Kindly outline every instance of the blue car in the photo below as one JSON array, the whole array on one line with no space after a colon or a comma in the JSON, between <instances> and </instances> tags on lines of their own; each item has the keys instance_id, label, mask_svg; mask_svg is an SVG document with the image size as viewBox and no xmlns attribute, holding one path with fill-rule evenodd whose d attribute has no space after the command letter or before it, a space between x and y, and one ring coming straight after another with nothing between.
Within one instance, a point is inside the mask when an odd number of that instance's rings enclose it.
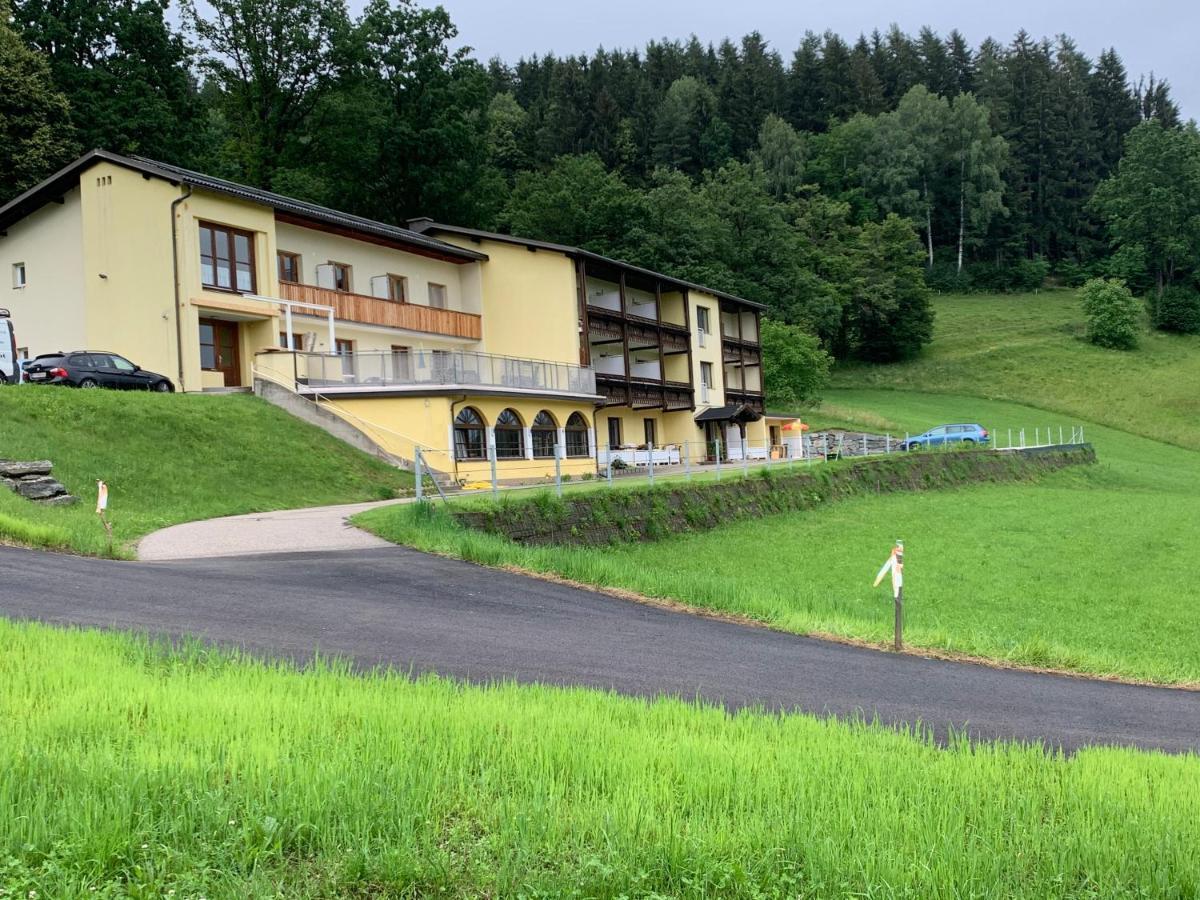
<instances>
[{"instance_id":1,"label":"blue car","mask_svg":"<svg viewBox=\"0 0 1200 900\"><path fill-rule=\"evenodd\" d=\"M909 437L901 446L905 450L911 450L934 447L942 445L955 443L968 444L986 444L989 440L989 432L979 424L954 424L935 427L919 435Z\"/></svg>"}]
</instances>

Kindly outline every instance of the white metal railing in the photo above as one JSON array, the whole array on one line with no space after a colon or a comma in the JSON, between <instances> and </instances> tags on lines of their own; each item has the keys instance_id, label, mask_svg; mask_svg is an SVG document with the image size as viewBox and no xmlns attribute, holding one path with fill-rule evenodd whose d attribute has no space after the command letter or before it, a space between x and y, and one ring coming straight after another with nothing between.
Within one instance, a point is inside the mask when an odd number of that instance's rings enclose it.
<instances>
[{"instance_id":1,"label":"white metal railing","mask_svg":"<svg viewBox=\"0 0 1200 900\"><path fill-rule=\"evenodd\" d=\"M409 350L350 352L338 354L295 353L295 377L299 387L322 388L369 387L378 388L427 388L502 389L595 396L596 392L596 374L591 368L550 361L520 358L457 350Z\"/></svg>"}]
</instances>

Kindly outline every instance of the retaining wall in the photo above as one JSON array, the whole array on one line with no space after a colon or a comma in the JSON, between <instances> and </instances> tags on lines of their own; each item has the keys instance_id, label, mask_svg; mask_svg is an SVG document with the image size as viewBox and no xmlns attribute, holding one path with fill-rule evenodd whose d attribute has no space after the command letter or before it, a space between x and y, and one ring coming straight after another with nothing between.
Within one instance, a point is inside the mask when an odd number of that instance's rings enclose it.
<instances>
[{"instance_id":1,"label":"retaining wall","mask_svg":"<svg viewBox=\"0 0 1200 900\"><path fill-rule=\"evenodd\" d=\"M674 533L710 529L739 519L814 508L846 497L904 491L919 491L984 483L1027 481L1053 470L1096 462L1094 448L1089 444L1004 451L984 450L914 453L779 471L764 466L749 478L735 477L723 482L679 482L647 489L600 489L562 498L545 493L518 500L505 499L489 508L452 510L453 515L465 525L527 544L606 545L626 541L659 539Z\"/></svg>"}]
</instances>

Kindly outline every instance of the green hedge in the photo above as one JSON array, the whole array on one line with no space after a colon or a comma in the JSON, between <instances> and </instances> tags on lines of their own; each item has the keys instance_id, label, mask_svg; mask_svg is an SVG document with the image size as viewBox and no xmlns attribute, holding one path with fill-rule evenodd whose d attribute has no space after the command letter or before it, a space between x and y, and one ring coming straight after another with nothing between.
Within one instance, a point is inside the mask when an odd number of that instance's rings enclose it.
<instances>
[{"instance_id":1,"label":"green hedge","mask_svg":"<svg viewBox=\"0 0 1200 900\"><path fill-rule=\"evenodd\" d=\"M598 490L559 499L547 493L515 501L507 499L487 508L454 510L454 516L465 525L521 543L596 546L630 541L655 540L680 532L709 529L737 519L815 508L854 495L938 489L987 482L1008 482L1032 479L1047 471L1096 461L1091 444L1074 447L1053 447L1016 451L967 450L945 453L916 453L838 463L780 472L764 466L753 476L721 482L677 483L639 490Z\"/></svg>"}]
</instances>

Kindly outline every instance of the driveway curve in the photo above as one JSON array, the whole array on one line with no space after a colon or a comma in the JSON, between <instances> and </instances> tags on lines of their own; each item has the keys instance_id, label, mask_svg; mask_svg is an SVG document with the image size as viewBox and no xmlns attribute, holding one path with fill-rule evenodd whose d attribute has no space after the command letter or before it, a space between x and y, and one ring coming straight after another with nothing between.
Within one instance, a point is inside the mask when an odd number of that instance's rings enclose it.
<instances>
[{"instance_id":1,"label":"driveway curve","mask_svg":"<svg viewBox=\"0 0 1200 900\"><path fill-rule=\"evenodd\" d=\"M402 499L274 511L216 518L185 523L161 529L142 538L137 545L138 558L145 561L193 559L239 555L364 549L391 546L388 542L349 524L348 517L366 510L406 501Z\"/></svg>"},{"instance_id":2,"label":"driveway curve","mask_svg":"<svg viewBox=\"0 0 1200 900\"><path fill-rule=\"evenodd\" d=\"M1098 743L1175 751L1200 751L1200 693L1022 672L873 651L690 615L392 546L337 551L126 563L0 547L0 614L19 619L194 636L303 662L317 652L351 658L363 666L384 665L481 681L501 679L602 688L633 695L701 698L733 708L748 706L871 719L894 725L924 725L943 738L951 728L979 739L1037 740L1069 751Z\"/></svg>"}]
</instances>

